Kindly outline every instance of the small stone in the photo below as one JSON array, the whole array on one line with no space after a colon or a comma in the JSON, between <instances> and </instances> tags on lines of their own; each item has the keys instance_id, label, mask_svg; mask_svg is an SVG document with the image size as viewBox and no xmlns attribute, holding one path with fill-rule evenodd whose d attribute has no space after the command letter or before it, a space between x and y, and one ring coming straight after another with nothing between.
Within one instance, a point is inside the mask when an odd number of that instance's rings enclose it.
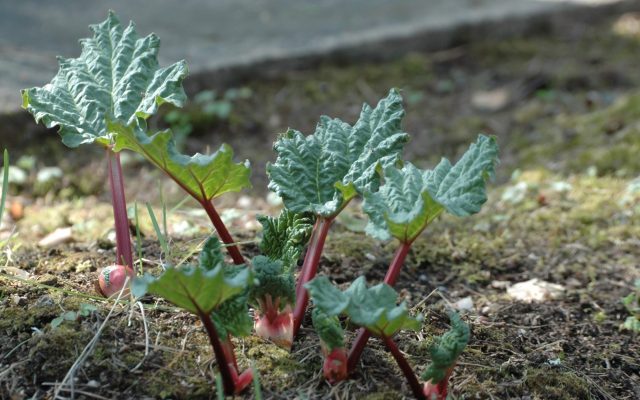
<instances>
[{"instance_id":1,"label":"small stone","mask_svg":"<svg viewBox=\"0 0 640 400\"><path fill-rule=\"evenodd\" d=\"M509 281L503 281L495 280L491 282L490 286L495 289L507 289L511 284L511 282Z\"/></svg>"},{"instance_id":2,"label":"small stone","mask_svg":"<svg viewBox=\"0 0 640 400\"><path fill-rule=\"evenodd\" d=\"M62 170L58 167L46 167L39 170L36 177L36 181L39 183L44 183L52 181L61 179L63 175Z\"/></svg>"},{"instance_id":3,"label":"small stone","mask_svg":"<svg viewBox=\"0 0 640 400\"><path fill-rule=\"evenodd\" d=\"M55 275L49 274L43 274L45 275L41 275L36 278L36 282L37 282L44 285L50 286L54 286L58 283L58 279Z\"/></svg>"},{"instance_id":4,"label":"small stone","mask_svg":"<svg viewBox=\"0 0 640 400\"><path fill-rule=\"evenodd\" d=\"M517 283L507 289L508 296L515 300L522 301L528 303L558 299L564 294L565 288L560 285L551 283L534 278L528 281Z\"/></svg>"},{"instance_id":5,"label":"small stone","mask_svg":"<svg viewBox=\"0 0 640 400\"><path fill-rule=\"evenodd\" d=\"M72 228L70 227L66 227L64 228L59 228L49 234L42 239L38 242L38 246L43 247L52 247L64 243L71 241L73 239Z\"/></svg>"},{"instance_id":6,"label":"small stone","mask_svg":"<svg viewBox=\"0 0 640 400\"><path fill-rule=\"evenodd\" d=\"M99 381L95 380L91 380L86 383L87 388L88 387L93 388L99 388L101 385Z\"/></svg>"},{"instance_id":7,"label":"small stone","mask_svg":"<svg viewBox=\"0 0 640 400\"><path fill-rule=\"evenodd\" d=\"M253 203L252 199L248 196L243 195L238 199L237 203L237 207L246 209L250 208Z\"/></svg>"},{"instance_id":8,"label":"small stone","mask_svg":"<svg viewBox=\"0 0 640 400\"><path fill-rule=\"evenodd\" d=\"M475 108L482 111L495 112L500 110L506 107L510 100L510 92L505 88L499 88L493 90L476 92L472 95L471 102L474 107Z\"/></svg>"},{"instance_id":9,"label":"small stone","mask_svg":"<svg viewBox=\"0 0 640 400\"><path fill-rule=\"evenodd\" d=\"M14 294L11 298L14 305L19 306L23 306L27 304L27 300L26 297L17 295L18 294Z\"/></svg>"},{"instance_id":10,"label":"small stone","mask_svg":"<svg viewBox=\"0 0 640 400\"><path fill-rule=\"evenodd\" d=\"M454 306L457 310L464 311L470 311L474 309L474 304L472 298L469 296L458 300L455 304L454 302Z\"/></svg>"}]
</instances>

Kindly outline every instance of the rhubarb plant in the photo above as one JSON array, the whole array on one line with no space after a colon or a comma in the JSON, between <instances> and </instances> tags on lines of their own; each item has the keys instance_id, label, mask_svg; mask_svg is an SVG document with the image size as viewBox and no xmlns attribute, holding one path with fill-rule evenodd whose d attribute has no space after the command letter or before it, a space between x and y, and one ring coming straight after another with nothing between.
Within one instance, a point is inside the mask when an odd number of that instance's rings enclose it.
<instances>
[{"instance_id":1,"label":"rhubarb plant","mask_svg":"<svg viewBox=\"0 0 640 400\"><path fill-rule=\"evenodd\" d=\"M187 73L186 63L181 61L167 67L160 67L157 58L160 43L158 37L152 34L140 39L132 22L124 28L114 13L110 12L107 19L102 23L90 26L94 37L81 40L82 52L78 58L59 58L59 71L50 83L44 86L22 90L22 106L48 128L57 127L63 143L72 149L84 144L96 143L106 148L107 159L116 234L116 264L122 265L128 275L133 275L133 255L126 206L123 177L118 153L114 149L116 135L113 128L144 125L144 121L156 112L161 104L166 103L181 106L187 98L180 83Z\"/></svg>"},{"instance_id":2,"label":"rhubarb plant","mask_svg":"<svg viewBox=\"0 0 640 400\"><path fill-rule=\"evenodd\" d=\"M251 290L250 297L255 308L255 330L258 335L284 348L289 349L293 341L293 319L292 312L295 301L295 272L299 258L310 237L313 226L313 216L309 214L297 214L284 209L278 217L259 216L258 220L263 225L263 235L260 247L263 256L258 256L253 259L252 264L256 274L257 282Z\"/></svg>"},{"instance_id":3,"label":"rhubarb plant","mask_svg":"<svg viewBox=\"0 0 640 400\"><path fill-rule=\"evenodd\" d=\"M422 386L408 362L398 348L392 337L402 330L410 330L417 331L421 329L423 319L421 315L411 316L405 302L397 304L398 294L392 287L384 283L368 288L364 277L359 277L344 292L337 288L325 277L317 277L306 285L310 292L315 308L314 312L321 316L323 325L327 318L334 318L328 325L336 324L338 314L347 317L351 323L361 327L371 334L381 339L394 358L405 377L415 397L422 400L445 400L447 395L447 383L459 356L469 340L469 328L455 312L450 314L452 329L441 338L436 339L430 350L432 361L421 377L427 381ZM340 372L346 374L346 368Z\"/></svg>"},{"instance_id":4,"label":"rhubarb plant","mask_svg":"<svg viewBox=\"0 0 640 400\"><path fill-rule=\"evenodd\" d=\"M450 330L441 337L436 338L430 349L432 361L421 377L425 382L423 390L424 394L428 400L446 400L448 392L448 382L459 357L468 343L470 336L470 331L468 325L462 321L459 315L451 311L449 315L451 326Z\"/></svg>"},{"instance_id":5,"label":"rhubarb plant","mask_svg":"<svg viewBox=\"0 0 640 400\"><path fill-rule=\"evenodd\" d=\"M316 218L311 240L297 282L293 333L295 338L308 304L308 294L304 287L316 274L324 243L332 222L354 197L365 190L376 191L380 182L376 170L380 164L385 168L399 161L404 144L408 141L408 135L402 131L401 122L404 115L401 97L397 90L391 90L388 96L380 101L375 108L364 105L358 121L352 126L338 119L332 119L326 116L321 117L314 134L305 137L301 132L290 129L279 137L273 148L278 155L275 162L266 167L270 179L269 188L281 197L287 209L296 213L312 213Z\"/></svg>"},{"instance_id":6,"label":"rhubarb plant","mask_svg":"<svg viewBox=\"0 0 640 400\"><path fill-rule=\"evenodd\" d=\"M344 332L339 320L336 316L330 316L323 312L319 307L315 307L312 312L312 316L313 326L320 339L322 352L324 357L323 370L323 374L325 378L330 384L334 384L347 378L348 374L347 369L347 353L345 345Z\"/></svg>"},{"instance_id":7,"label":"rhubarb plant","mask_svg":"<svg viewBox=\"0 0 640 400\"><path fill-rule=\"evenodd\" d=\"M197 315L200 319L209 337L223 382L224 394L231 395L239 393L252 381L252 372L250 368L240 373L231 340L231 334L246 334L250 332L251 320L247 325L246 302L246 294L254 280L253 270L245 266L234 266L225 264L219 240L213 236L206 243L200 256L198 265L180 268L168 267L160 277L154 277L148 274L134 280L132 286L133 296L140 297L147 293L158 295L177 306Z\"/></svg>"},{"instance_id":8,"label":"rhubarb plant","mask_svg":"<svg viewBox=\"0 0 640 400\"><path fill-rule=\"evenodd\" d=\"M167 67L160 67L157 58L160 40L154 33L140 39L132 22L125 28L113 12L109 12L107 20L91 27L94 37L81 40L82 50L80 57L73 59L59 58L60 71L50 83L40 88L22 90L23 107L47 127L58 127L63 143L72 148L89 143L98 143L106 148L116 234L116 266L102 271L98 287L104 296L119 291L118 287L103 282L126 282L121 276L134 277L133 256L119 151L127 149L137 152L161 169L202 206L222 240L229 245L227 249L236 264L244 264L244 259L225 225L213 205L212 200L221 194L249 187L249 161L233 163L233 151L225 144L215 153L208 155L197 154L191 157L178 153L170 130L148 135L146 120L157 111L160 105L168 103L181 108L187 98L181 83L188 73L186 62L180 61Z\"/></svg>"},{"instance_id":9,"label":"rhubarb plant","mask_svg":"<svg viewBox=\"0 0 640 400\"><path fill-rule=\"evenodd\" d=\"M444 211L461 218L478 212L487 199L486 190L486 181L494 175L498 159L498 147L494 137L480 135L454 166L445 158L432 170L423 171L408 162L400 169L392 165L384 169L384 183L377 192L366 191L364 195L365 201L362 207L370 218L365 232L378 239L386 240L392 237L398 240L400 244L387 271L384 282L389 285L394 286L412 244L422 232L429 225ZM348 366L349 372L353 372L370 335L367 330L361 329L349 353Z\"/></svg>"}]
</instances>

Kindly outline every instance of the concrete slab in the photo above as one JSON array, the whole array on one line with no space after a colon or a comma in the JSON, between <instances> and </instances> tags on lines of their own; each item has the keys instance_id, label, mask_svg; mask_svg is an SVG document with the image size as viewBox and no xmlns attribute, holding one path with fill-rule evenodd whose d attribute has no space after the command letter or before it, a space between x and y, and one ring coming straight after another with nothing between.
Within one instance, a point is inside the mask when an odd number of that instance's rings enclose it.
<instances>
[{"instance_id":1,"label":"concrete slab","mask_svg":"<svg viewBox=\"0 0 640 400\"><path fill-rule=\"evenodd\" d=\"M60 0L56 1L27 0L0 0L0 112L16 111L20 105L19 89L48 83L57 70L55 56L76 57L80 51L77 39L89 36L88 25L104 20L108 9L113 8L122 20L135 20L140 34L157 33L163 41L160 58L163 64L186 58L194 75L211 78L211 71L227 71L220 76L227 77L230 70L243 70L259 64L270 65L298 60L312 61L329 54L339 54L343 57L385 58L411 48L434 49L448 47L461 26L513 30L514 24L501 26L505 21L516 20L518 30L537 17L577 10L599 13L630 1L614 0L315 0L151 0L113 1Z\"/></svg>"}]
</instances>

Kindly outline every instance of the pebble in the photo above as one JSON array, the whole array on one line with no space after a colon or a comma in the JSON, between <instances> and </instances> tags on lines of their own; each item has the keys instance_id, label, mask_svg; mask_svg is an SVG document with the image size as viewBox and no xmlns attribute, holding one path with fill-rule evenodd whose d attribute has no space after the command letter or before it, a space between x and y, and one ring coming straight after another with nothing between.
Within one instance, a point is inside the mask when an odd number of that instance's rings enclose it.
<instances>
[{"instance_id":1,"label":"pebble","mask_svg":"<svg viewBox=\"0 0 640 400\"><path fill-rule=\"evenodd\" d=\"M472 298L469 296L458 300L455 304L454 302L454 306L457 310L464 311L470 311L474 309L474 304Z\"/></svg>"},{"instance_id":2,"label":"pebble","mask_svg":"<svg viewBox=\"0 0 640 400\"><path fill-rule=\"evenodd\" d=\"M59 228L49 234L42 239L38 242L38 246L43 247L52 247L64 243L71 241L73 239L72 228L70 227L65 227L63 228Z\"/></svg>"},{"instance_id":3,"label":"pebble","mask_svg":"<svg viewBox=\"0 0 640 400\"><path fill-rule=\"evenodd\" d=\"M27 300L26 297L17 295L18 294L13 294L15 295L12 295L11 299L14 305L19 306L23 306L27 304Z\"/></svg>"},{"instance_id":4,"label":"pebble","mask_svg":"<svg viewBox=\"0 0 640 400\"><path fill-rule=\"evenodd\" d=\"M550 300L558 299L564 294L565 288L561 285L551 283L536 278L526 281L517 283L507 289L507 295L513 299L525 302L525 303L540 302Z\"/></svg>"}]
</instances>

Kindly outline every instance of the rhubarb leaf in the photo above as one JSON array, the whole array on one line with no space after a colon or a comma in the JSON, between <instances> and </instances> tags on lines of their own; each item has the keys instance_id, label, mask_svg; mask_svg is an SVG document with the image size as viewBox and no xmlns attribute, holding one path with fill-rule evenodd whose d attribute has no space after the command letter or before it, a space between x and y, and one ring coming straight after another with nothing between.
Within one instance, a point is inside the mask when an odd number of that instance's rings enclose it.
<instances>
[{"instance_id":1,"label":"rhubarb leaf","mask_svg":"<svg viewBox=\"0 0 640 400\"><path fill-rule=\"evenodd\" d=\"M372 236L385 241L392 236L405 243L413 241L437 216L446 211L456 216L466 216L479 212L486 199L486 181L494 175L495 166L498 162L498 148L494 137L480 136L454 166L444 157L434 170L422 171L410 163L406 163L401 169L390 166L384 169L384 183L377 192L365 191L365 201L363 208L370 218L365 232Z\"/></svg>"},{"instance_id":2,"label":"rhubarb leaf","mask_svg":"<svg viewBox=\"0 0 640 400\"><path fill-rule=\"evenodd\" d=\"M335 216L352 198L365 189L375 191L380 183L376 171L378 165L386 166L394 164L400 156L404 145L408 139L408 135L401 130L401 121L404 115L401 96L396 90L391 90L388 96L380 101L375 109L364 105L359 119L353 127L337 119L322 116L314 134L305 137L302 133L291 129L281 136L274 145L274 149L278 154L277 160L266 167L270 178L269 188L281 196L287 208L296 213L311 212L318 216L329 217Z\"/></svg>"},{"instance_id":3,"label":"rhubarb leaf","mask_svg":"<svg viewBox=\"0 0 640 400\"><path fill-rule=\"evenodd\" d=\"M313 326L320 339L326 348L329 354L334 348L344 348L344 330L343 330L339 320L336 316L330 316L323 312L317 307L312 310L312 318Z\"/></svg>"},{"instance_id":4,"label":"rhubarb leaf","mask_svg":"<svg viewBox=\"0 0 640 400\"><path fill-rule=\"evenodd\" d=\"M271 260L281 260L286 270L291 270L295 268L302 252L309 240L313 231L314 217L310 213L299 214L283 209L278 217L258 216L257 218L263 227L263 234L260 246L261 252Z\"/></svg>"},{"instance_id":5,"label":"rhubarb leaf","mask_svg":"<svg viewBox=\"0 0 640 400\"><path fill-rule=\"evenodd\" d=\"M449 370L454 367L457 360L469 341L470 333L468 325L462 321L459 315L454 312L450 312L449 316L451 323L451 328L443 336L436 339L430 350L432 361L425 371L422 375L423 380L436 384L446 378Z\"/></svg>"},{"instance_id":6,"label":"rhubarb leaf","mask_svg":"<svg viewBox=\"0 0 640 400\"><path fill-rule=\"evenodd\" d=\"M224 144L215 152L209 155L205 155L198 153L192 156L186 156L177 151L174 140L170 131L162 131L149 136L141 128L133 126L123 126L119 124L109 124L109 129L117 134L114 151L129 149L142 155L153 164L162 170L177 183L190 195L200 202L206 202L227 192L236 192L251 187L250 178L250 167L248 161L237 163L233 162L233 151L230 146Z\"/></svg>"},{"instance_id":7,"label":"rhubarb leaf","mask_svg":"<svg viewBox=\"0 0 640 400\"><path fill-rule=\"evenodd\" d=\"M365 277L360 277L354 281L348 289L342 292L331 284L327 277L319 277L310 282L305 286L309 291L316 307L329 316L346 315L354 324L365 328L374 335L381 337L390 337L402 329L419 330L422 322L422 316L412 317L409 313L405 302L397 305L398 293L390 286L383 283L367 288Z\"/></svg>"},{"instance_id":8,"label":"rhubarb leaf","mask_svg":"<svg viewBox=\"0 0 640 400\"><path fill-rule=\"evenodd\" d=\"M253 303L257 306L268 296L273 300L279 299L279 308L281 309L288 305L293 305L295 302L295 283L293 274L289 269L285 268L282 262L278 260L273 260L264 256L257 256L252 259L252 264L257 282L251 289L251 298Z\"/></svg>"},{"instance_id":9,"label":"rhubarb leaf","mask_svg":"<svg viewBox=\"0 0 640 400\"><path fill-rule=\"evenodd\" d=\"M245 337L251 335L253 328L253 320L249 314L248 303L248 294L246 290L244 292L225 301L210 314L220 337L225 337L229 335L237 337Z\"/></svg>"},{"instance_id":10,"label":"rhubarb leaf","mask_svg":"<svg viewBox=\"0 0 640 400\"><path fill-rule=\"evenodd\" d=\"M163 297L168 301L195 314L203 313L208 314L218 307L224 302L244 292L253 282L253 273L249 268L236 266L232 268L219 261L214 257L207 256L205 259L216 262L216 264L202 264L198 266L190 266L182 268L168 267L164 273L157 278L147 274L140 278L136 278L132 283L132 292L134 296L139 297L147 293L158 295ZM213 249L220 246L217 238L213 237L208 240L205 248Z\"/></svg>"},{"instance_id":11,"label":"rhubarb leaf","mask_svg":"<svg viewBox=\"0 0 640 400\"><path fill-rule=\"evenodd\" d=\"M181 82L188 73L186 63L182 61L160 69L157 59L160 42L158 37L152 34L140 39L132 22L125 29L111 11L106 21L89 27L94 33L93 37L81 40L82 52L78 58L59 58L59 71L50 83L42 87L22 90L23 107L49 128L58 126L63 143L71 148L96 141L106 145L112 142L111 133L107 127L106 120L123 125L134 125L138 118L145 119L156 112L160 104L167 103L182 106L186 98Z\"/></svg>"}]
</instances>

